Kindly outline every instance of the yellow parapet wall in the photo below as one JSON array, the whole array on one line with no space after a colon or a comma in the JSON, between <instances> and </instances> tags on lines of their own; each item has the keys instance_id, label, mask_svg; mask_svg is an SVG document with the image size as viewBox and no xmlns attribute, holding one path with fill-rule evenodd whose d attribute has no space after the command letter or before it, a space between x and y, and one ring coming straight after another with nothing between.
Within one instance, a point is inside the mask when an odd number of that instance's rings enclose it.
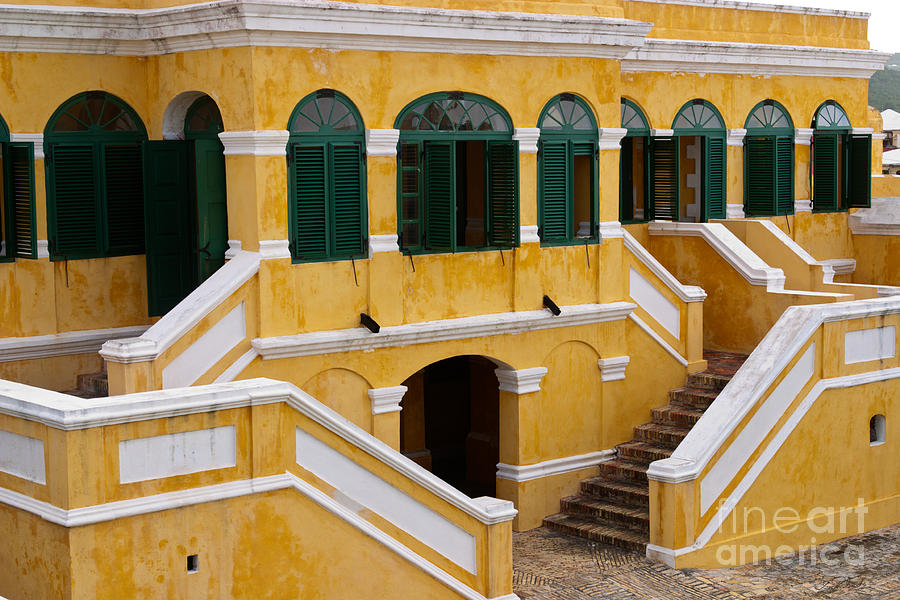
<instances>
[{"instance_id":1,"label":"yellow parapet wall","mask_svg":"<svg viewBox=\"0 0 900 600\"><path fill-rule=\"evenodd\" d=\"M900 473L887 461L897 442L885 434L896 422L900 390L900 363L896 351L900 319L900 300L888 298L829 305L790 307L670 458L652 463L648 475L651 481L651 542L648 554L679 568L690 567L712 568L756 562L895 523Z\"/></svg>"}]
</instances>

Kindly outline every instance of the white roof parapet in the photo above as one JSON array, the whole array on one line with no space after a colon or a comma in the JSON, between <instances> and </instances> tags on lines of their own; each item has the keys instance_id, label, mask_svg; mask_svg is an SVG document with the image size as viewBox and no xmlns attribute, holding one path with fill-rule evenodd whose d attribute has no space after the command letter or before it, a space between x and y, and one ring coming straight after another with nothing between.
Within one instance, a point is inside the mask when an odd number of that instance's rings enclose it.
<instances>
[{"instance_id":1,"label":"white roof parapet","mask_svg":"<svg viewBox=\"0 0 900 600\"><path fill-rule=\"evenodd\" d=\"M868 19L871 15L867 12L853 11L775 4L764 4L756 2L749 2L729 0L636 0L642 2L650 3L671 4L715 8L745 10L799 14L814 16L825 16L860 19Z\"/></svg>"}]
</instances>

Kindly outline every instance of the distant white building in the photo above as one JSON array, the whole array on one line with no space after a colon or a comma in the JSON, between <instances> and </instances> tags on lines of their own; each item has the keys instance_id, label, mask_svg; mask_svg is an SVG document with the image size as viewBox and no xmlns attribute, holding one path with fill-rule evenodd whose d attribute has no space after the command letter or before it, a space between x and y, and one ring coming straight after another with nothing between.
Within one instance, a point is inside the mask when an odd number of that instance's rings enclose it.
<instances>
[{"instance_id":1,"label":"distant white building","mask_svg":"<svg viewBox=\"0 0 900 600\"><path fill-rule=\"evenodd\" d=\"M884 142L884 150L887 151L900 147L900 112L890 109L881 112L883 123L883 130L886 135Z\"/></svg>"},{"instance_id":2,"label":"distant white building","mask_svg":"<svg viewBox=\"0 0 900 600\"><path fill-rule=\"evenodd\" d=\"M882 170L883 174L900 175L900 149L893 149L895 150L884 151L882 159Z\"/></svg>"}]
</instances>

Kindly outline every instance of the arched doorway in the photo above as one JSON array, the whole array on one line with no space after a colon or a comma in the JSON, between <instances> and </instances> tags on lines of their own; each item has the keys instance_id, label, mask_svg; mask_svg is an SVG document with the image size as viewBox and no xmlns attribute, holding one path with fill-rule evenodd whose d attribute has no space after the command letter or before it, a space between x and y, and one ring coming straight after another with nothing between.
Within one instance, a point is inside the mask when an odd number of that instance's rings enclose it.
<instances>
[{"instance_id":1,"label":"arched doorway","mask_svg":"<svg viewBox=\"0 0 900 600\"><path fill-rule=\"evenodd\" d=\"M854 134L850 120L844 109L836 101L828 100L817 109L812 124L814 132L811 151L811 171L814 212L832 212L855 207L869 207L871 199L871 134Z\"/></svg>"},{"instance_id":2,"label":"arched doorway","mask_svg":"<svg viewBox=\"0 0 900 600\"><path fill-rule=\"evenodd\" d=\"M669 198L668 216L662 217L662 194L654 193L655 218L669 218L676 220L692 222L726 218L726 128L721 114L710 102L700 99L695 99L688 102L680 109L673 122L673 133L674 157L671 152L665 155L668 160L675 159L674 172L678 174L677 184L669 191L674 193L674 199ZM657 155L653 167L658 171L662 168ZM664 161L667 171L672 168L672 163ZM654 140L654 151L658 141Z\"/></svg>"},{"instance_id":3,"label":"arched doorway","mask_svg":"<svg viewBox=\"0 0 900 600\"><path fill-rule=\"evenodd\" d=\"M224 264L228 238L224 149L217 135L224 130L221 114L213 99L206 95L201 95L193 101L186 111L181 139L153 140L144 143L144 171L149 314L154 317L165 314Z\"/></svg>"},{"instance_id":4,"label":"arched doorway","mask_svg":"<svg viewBox=\"0 0 900 600\"><path fill-rule=\"evenodd\" d=\"M459 356L440 361L422 369L404 382L408 389L401 404L401 452L439 477L471 497L496 496L496 466L499 461L499 385L495 372L497 365L484 357L476 356Z\"/></svg>"},{"instance_id":5,"label":"arched doorway","mask_svg":"<svg viewBox=\"0 0 900 600\"><path fill-rule=\"evenodd\" d=\"M622 98L621 103L621 125L627 132L621 143L620 172L620 222L625 223L635 223L650 220L652 211L649 200L650 178L649 160L651 143L649 122L641 109L635 102Z\"/></svg>"}]
</instances>

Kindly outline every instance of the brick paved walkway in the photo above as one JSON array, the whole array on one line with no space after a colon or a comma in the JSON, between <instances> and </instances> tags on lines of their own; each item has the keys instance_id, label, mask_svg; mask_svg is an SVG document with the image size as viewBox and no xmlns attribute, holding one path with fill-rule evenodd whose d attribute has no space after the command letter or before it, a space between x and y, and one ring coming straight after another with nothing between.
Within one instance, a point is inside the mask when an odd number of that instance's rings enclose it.
<instances>
[{"instance_id":1,"label":"brick paved walkway","mask_svg":"<svg viewBox=\"0 0 900 600\"><path fill-rule=\"evenodd\" d=\"M900 596L900 525L839 541L817 549L819 558L823 548L827 548L826 558L836 557L838 564L825 565L820 558L810 559L810 552L779 558L771 563L715 570L674 570L635 553L561 534L542 528L514 535L514 591L523 600L580 600L584 599L635 600L717 600L721 599L786 600L830 599L839 600L897 600Z\"/></svg>"}]
</instances>

